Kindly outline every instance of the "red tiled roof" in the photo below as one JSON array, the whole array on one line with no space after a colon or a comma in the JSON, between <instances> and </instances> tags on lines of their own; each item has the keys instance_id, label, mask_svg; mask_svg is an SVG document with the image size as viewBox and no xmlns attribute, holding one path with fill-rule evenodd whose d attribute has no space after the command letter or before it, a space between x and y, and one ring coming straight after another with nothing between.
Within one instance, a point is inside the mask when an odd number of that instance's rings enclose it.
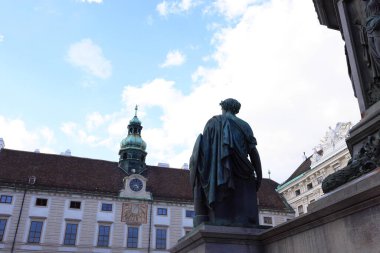
<instances>
[{"instance_id":1,"label":"red tiled roof","mask_svg":"<svg viewBox=\"0 0 380 253\"><path fill-rule=\"evenodd\" d=\"M192 188L190 184L189 170L179 169L167 168L152 166L147 166L147 179L148 177L147 186L147 191L151 191L155 199L182 199L192 201L193 199L192 192Z\"/></svg>"},{"instance_id":2,"label":"red tiled roof","mask_svg":"<svg viewBox=\"0 0 380 253\"><path fill-rule=\"evenodd\" d=\"M36 180L35 187L41 187L67 189L83 191L100 192L106 192L116 194L123 186L122 178L125 177L125 173L119 168L117 163L101 160L83 158L68 156L29 152L6 149L0 150L0 182L22 184L27 184L29 176L35 176Z\"/></svg>"},{"instance_id":3,"label":"red tiled roof","mask_svg":"<svg viewBox=\"0 0 380 253\"><path fill-rule=\"evenodd\" d=\"M49 154L2 149L0 152L0 184L27 184L29 176L36 176L36 182L34 187L50 188L89 192L102 194L107 193L118 197L119 192L123 187L123 178L128 175L121 169L117 167L119 163L101 160ZM147 170L143 174L147 179L147 190L152 193L154 199L158 199L174 201L178 200L187 201L192 201L192 190L190 185L189 174L188 170L157 167L158 166L147 166ZM278 184L272 180L268 179L263 179L261 187L258 193L260 207L279 210L287 210L289 207L279 194L275 190Z\"/></svg>"},{"instance_id":4,"label":"red tiled roof","mask_svg":"<svg viewBox=\"0 0 380 253\"><path fill-rule=\"evenodd\" d=\"M308 158L299 165L299 166L292 174L283 184L284 184L289 181L295 178L305 172L309 170L310 170L311 162L311 156Z\"/></svg>"},{"instance_id":5,"label":"red tiled roof","mask_svg":"<svg viewBox=\"0 0 380 253\"><path fill-rule=\"evenodd\" d=\"M311 157L313 156L309 156L306 160L302 162L299 166L292 174L283 184L284 184L289 181L295 178L305 172L311 169ZM319 150L317 153L320 155L323 155L323 150Z\"/></svg>"},{"instance_id":6,"label":"red tiled roof","mask_svg":"<svg viewBox=\"0 0 380 253\"><path fill-rule=\"evenodd\" d=\"M294 211L286 201L276 190L276 189L279 184L271 179L263 178L261 186L258 192L259 206L260 208L265 209L275 209L281 211L294 212Z\"/></svg>"}]
</instances>

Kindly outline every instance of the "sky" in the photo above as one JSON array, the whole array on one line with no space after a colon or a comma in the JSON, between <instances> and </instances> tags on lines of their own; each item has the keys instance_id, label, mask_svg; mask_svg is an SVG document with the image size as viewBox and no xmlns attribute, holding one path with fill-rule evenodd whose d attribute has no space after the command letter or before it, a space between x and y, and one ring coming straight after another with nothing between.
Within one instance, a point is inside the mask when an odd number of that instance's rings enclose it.
<instances>
[{"instance_id":1,"label":"sky","mask_svg":"<svg viewBox=\"0 0 380 253\"><path fill-rule=\"evenodd\" d=\"M137 0L46 0L12 1L0 1L0 138L4 138L5 148L56 154L70 149L73 156L116 161L121 140L126 137L128 121L134 116L135 105L139 106L138 114L143 126L142 137L147 144L147 164L168 163L174 168L180 168L189 161L195 140L209 118L221 113L219 102L230 97L239 100L242 106L238 116L250 124L257 140L265 178L270 170L272 179L280 183L286 180L304 159L303 153L310 156L331 125L333 129L337 122L358 122L360 118L359 108L348 75L344 52L344 43L339 32L320 25L312 0Z\"/></svg>"}]
</instances>

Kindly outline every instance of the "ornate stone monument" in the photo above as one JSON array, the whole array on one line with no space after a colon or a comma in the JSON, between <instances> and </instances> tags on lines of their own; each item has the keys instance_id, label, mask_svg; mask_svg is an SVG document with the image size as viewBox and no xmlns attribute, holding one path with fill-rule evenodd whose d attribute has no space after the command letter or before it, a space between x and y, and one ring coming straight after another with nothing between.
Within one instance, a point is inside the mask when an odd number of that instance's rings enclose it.
<instances>
[{"instance_id":1,"label":"ornate stone monument","mask_svg":"<svg viewBox=\"0 0 380 253\"><path fill-rule=\"evenodd\" d=\"M357 97L362 118L360 122L351 129L350 136L347 140L347 144L351 154L352 159L347 167L333 174L326 178L322 186L325 193L380 166L380 52L380 0L313 0L318 16L320 23L331 29L339 30L345 42L345 50L349 75L351 80L355 96Z\"/></svg>"}]
</instances>

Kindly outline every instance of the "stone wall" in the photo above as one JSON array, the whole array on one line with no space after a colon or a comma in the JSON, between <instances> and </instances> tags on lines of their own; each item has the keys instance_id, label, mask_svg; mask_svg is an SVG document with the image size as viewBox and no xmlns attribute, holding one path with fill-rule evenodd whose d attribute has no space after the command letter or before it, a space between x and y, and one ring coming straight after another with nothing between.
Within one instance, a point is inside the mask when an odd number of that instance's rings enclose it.
<instances>
[{"instance_id":1,"label":"stone wall","mask_svg":"<svg viewBox=\"0 0 380 253\"><path fill-rule=\"evenodd\" d=\"M317 201L309 205L309 212L294 219L271 229L262 228L250 228L201 225L196 227L191 233L180 239L177 245L171 249L171 253L227 253L231 252L248 253L380 253L380 168L379 168L325 195Z\"/></svg>"},{"instance_id":2,"label":"stone wall","mask_svg":"<svg viewBox=\"0 0 380 253\"><path fill-rule=\"evenodd\" d=\"M378 169L327 194L322 198L309 206L309 213L301 216L291 221L265 232L260 236L260 240L263 244L265 249L265 253L301 253L306 252L310 253L333 252L352 253L356 252L375 253L380 253L380 167Z\"/></svg>"}]
</instances>

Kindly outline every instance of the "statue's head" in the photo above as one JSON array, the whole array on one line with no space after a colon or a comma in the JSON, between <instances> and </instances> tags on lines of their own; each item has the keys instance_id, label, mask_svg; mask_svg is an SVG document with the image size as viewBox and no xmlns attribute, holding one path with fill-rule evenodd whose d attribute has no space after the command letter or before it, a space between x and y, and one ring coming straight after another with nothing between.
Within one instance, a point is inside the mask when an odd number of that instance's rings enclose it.
<instances>
[{"instance_id":1,"label":"statue's head","mask_svg":"<svg viewBox=\"0 0 380 253\"><path fill-rule=\"evenodd\" d=\"M227 98L229 99L222 100L220 104L222 108L223 111L228 112L229 112L235 115L235 114L239 113L239 112L241 105L237 100L232 98Z\"/></svg>"}]
</instances>

